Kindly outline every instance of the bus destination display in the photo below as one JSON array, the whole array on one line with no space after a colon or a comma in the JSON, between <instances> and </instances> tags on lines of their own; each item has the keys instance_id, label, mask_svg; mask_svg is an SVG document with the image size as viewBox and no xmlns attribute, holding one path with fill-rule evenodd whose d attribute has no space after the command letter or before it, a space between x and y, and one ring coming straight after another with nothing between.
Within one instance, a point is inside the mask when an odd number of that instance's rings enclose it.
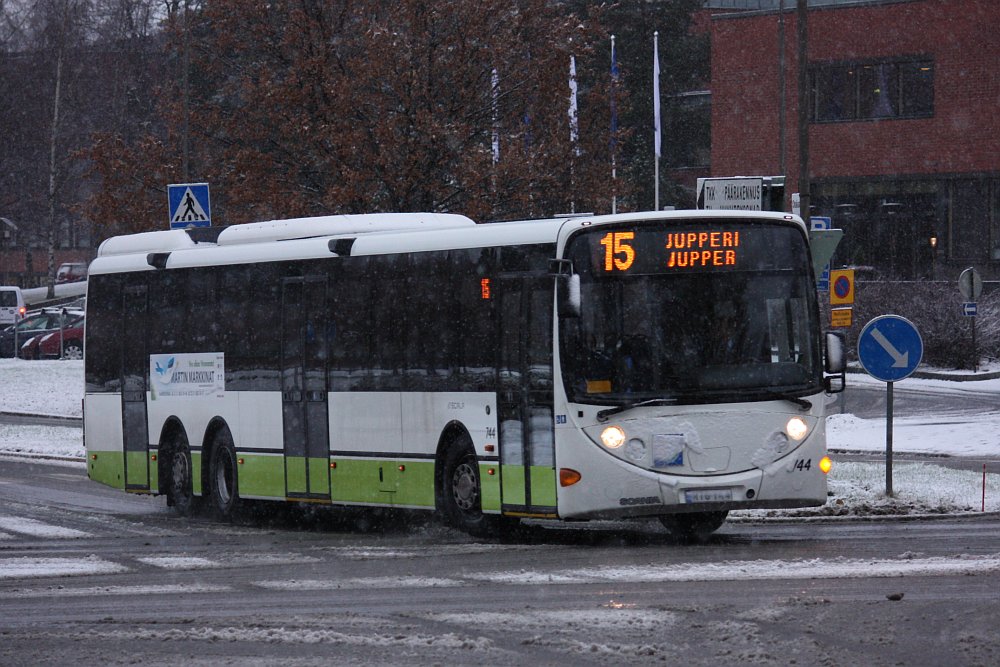
<instances>
[{"instance_id":1,"label":"bus destination display","mask_svg":"<svg viewBox=\"0 0 1000 667\"><path fill-rule=\"evenodd\" d=\"M598 242L601 248L601 268L605 273L626 272L655 273L671 271L736 268L741 252L741 230L692 230L651 232L647 231L611 231L600 236Z\"/></svg>"}]
</instances>

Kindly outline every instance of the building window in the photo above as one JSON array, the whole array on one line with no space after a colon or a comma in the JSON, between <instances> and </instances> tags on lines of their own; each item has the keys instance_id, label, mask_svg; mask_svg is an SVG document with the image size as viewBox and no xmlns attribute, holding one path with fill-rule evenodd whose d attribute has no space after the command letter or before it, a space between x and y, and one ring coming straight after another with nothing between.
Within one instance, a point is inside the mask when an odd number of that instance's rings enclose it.
<instances>
[{"instance_id":1,"label":"building window","mask_svg":"<svg viewBox=\"0 0 1000 667\"><path fill-rule=\"evenodd\" d=\"M926 117L933 115L933 61L926 59L839 63L816 65L811 68L811 121L816 122L829 122L878 119Z\"/></svg>"}]
</instances>

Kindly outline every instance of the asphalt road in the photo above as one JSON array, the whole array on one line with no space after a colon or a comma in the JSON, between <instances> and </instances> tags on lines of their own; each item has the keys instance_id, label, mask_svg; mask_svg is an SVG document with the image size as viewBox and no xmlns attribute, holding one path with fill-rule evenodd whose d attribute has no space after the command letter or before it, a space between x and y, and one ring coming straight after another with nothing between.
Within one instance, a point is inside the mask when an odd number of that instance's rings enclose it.
<instances>
[{"instance_id":1,"label":"asphalt road","mask_svg":"<svg viewBox=\"0 0 1000 667\"><path fill-rule=\"evenodd\" d=\"M0 459L0 665L129 664L162 665L497 664L649 664L996 665L1000 657L1000 518L993 516L912 521L731 522L705 544L678 544L654 522L528 526L522 534L502 541L478 541L443 527L425 515L401 514L385 518L325 510L266 512L255 506L236 524L175 517L160 498L129 496L88 481L79 467Z\"/></svg>"}]
</instances>

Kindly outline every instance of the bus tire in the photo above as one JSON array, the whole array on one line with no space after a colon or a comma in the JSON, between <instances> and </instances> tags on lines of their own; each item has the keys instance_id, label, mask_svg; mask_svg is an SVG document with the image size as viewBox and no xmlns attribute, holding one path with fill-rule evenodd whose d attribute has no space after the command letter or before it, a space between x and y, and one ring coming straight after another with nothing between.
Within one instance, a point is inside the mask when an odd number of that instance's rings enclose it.
<instances>
[{"instance_id":1,"label":"bus tire","mask_svg":"<svg viewBox=\"0 0 1000 667\"><path fill-rule=\"evenodd\" d=\"M662 515L659 518L664 527L675 537L685 542L700 541L705 539L723 525L728 515L728 510L723 511L686 513Z\"/></svg>"},{"instance_id":2,"label":"bus tire","mask_svg":"<svg viewBox=\"0 0 1000 667\"><path fill-rule=\"evenodd\" d=\"M232 520L239 504L237 462L235 451L231 438L226 429L222 429L215 435L212 448L209 469L209 480L212 502L212 508L217 518L224 520Z\"/></svg>"},{"instance_id":3,"label":"bus tire","mask_svg":"<svg viewBox=\"0 0 1000 667\"><path fill-rule=\"evenodd\" d=\"M194 495L193 488L192 459L187 439L183 431L177 431L168 447L167 454L164 458L167 469L166 489L167 501L168 506L172 506L180 516L191 516L197 512L200 499Z\"/></svg>"},{"instance_id":4,"label":"bus tire","mask_svg":"<svg viewBox=\"0 0 1000 667\"><path fill-rule=\"evenodd\" d=\"M449 446L444 456L443 463L442 491L441 505L447 524L475 536L489 536L492 532L492 523L489 517L481 512L482 490L478 462L471 441L467 435L463 435Z\"/></svg>"}]
</instances>

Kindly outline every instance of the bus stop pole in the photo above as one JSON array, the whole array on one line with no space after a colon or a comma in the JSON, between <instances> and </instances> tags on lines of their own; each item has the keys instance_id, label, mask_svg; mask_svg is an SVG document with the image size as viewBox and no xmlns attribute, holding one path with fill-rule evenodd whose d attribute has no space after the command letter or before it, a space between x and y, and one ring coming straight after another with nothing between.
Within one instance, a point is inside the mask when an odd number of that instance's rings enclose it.
<instances>
[{"instance_id":1,"label":"bus stop pole","mask_svg":"<svg viewBox=\"0 0 1000 667\"><path fill-rule=\"evenodd\" d=\"M887 497L893 497L892 471L893 454L893 450L892 446L893 442L892 436L893 428L893 382L887 382L887 412L886 435L886 493Z\"/></svg>"}]
</instances>

